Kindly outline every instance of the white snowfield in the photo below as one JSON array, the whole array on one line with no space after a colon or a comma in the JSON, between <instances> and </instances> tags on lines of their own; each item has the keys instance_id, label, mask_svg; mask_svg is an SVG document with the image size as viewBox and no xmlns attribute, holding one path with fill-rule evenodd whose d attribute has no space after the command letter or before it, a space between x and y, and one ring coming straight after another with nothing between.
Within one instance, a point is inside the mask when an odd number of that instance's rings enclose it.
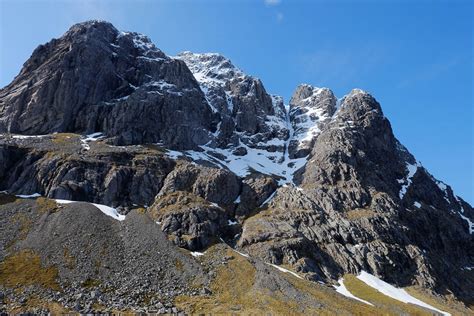
<instances>
[{"instance_id":1,"label":"white snowfield","mask_svg":"<svg viewBox=\"0 0 474 316\"><path fill-rule=\"evenodd\" d=\"M357 300L369 305L374 306L373 304L369 302L355 296L346 288L343 282L343 278L342 278L338 280L339 285L333 287L337 290L335 291L349 298Z\"/></svg>"},{"instance_id":2,"label":"white snowfield","mask_svg":"<svg viewBox=\"0 0 474 316\"><path fill-rule=\"evenodd\" d=\"M90 204L94 206L106 215L111 217L117 220L122 221L125 219L125 215L123 215L119 214L117 210L114 208L105 205L80 201L75 201L59 199L53 199L59 204L68 204L81 202L82 203L86 203ZM20 198L34 198L41 197L42 195L38 193L34 193L34 194L27 195L23 195L21 194L16 196Z\"/></svg>"},{"instance_id":3,"label":"white snowfield","mask_svg":"<svg viewBox=\"0 0 474 316\"><path fill-rule=\"evenodd\" d=\"M420 306L437 312L443 315L451 315L448 313L440 310L414 297L409 294L403 289L397 288L370 274L364 271L360 271L362 272L356 277L362 281L369 286L377 290L383 294L396 300L400 301L404 303L408 303Z\"/></svg>"},{"instance_id":4,"label":"white snowfield","mask_svg":"<svg viewBox=\"0 0 474 316\"><path fill-rule=\"evenodd\" d=\"M121 221L125 220L126 215L119 214L117 210L114 208L105 205L93 203L89 203L97 208L103 213L106 215L111 217L119 221ZM79 201L73 201L69 200L55 199L55 201L59 204L67 204L81 202ZM84 202L87 203L89 202Z\"/></svg>"}]
</instances>

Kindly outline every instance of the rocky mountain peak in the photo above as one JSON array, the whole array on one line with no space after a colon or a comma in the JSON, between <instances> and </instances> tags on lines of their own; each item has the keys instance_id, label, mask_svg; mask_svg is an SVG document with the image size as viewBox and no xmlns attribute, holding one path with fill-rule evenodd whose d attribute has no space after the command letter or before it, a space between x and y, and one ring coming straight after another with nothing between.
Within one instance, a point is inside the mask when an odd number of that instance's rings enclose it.
<instances>
[{"instance_id":1,"label":"rocky mountain peak","mask_svg":"<svg viewBox=\"0 0 474 316\"><path fill-rule=\"evenodd\" d=\"M381 107L377 100L369 93L360 89L353 89L348 95L344 96L340 102L339 109L337 113L337 120L357 124L367 124L371 121L376 120L385 120L388 125L390 125L388 121L385 118Z\"/></svg>"},{"instance_id":2,"label":"rocky mountain peak","mask_svg":"<svg viewBox=\"0 0 474 316\"><path fill-rule=\"evenodd\" d=\"M218 53L194 53L189 51L185 51L177 55L177 58L182 59L193 73L198 81L206 79L221 80L231 80L237 77L244 76L243 72L235 66L232 63L229 59Z\"/></svg>"},{"instance_id":3,"label":"rocky mountain peak","mask_svg":"<svg viewBox=\"0 0 474 316\"><path fill-rule=\"evenodd\" d=\"M400 287L417 285L438 293L452 293L467 301L473 301L474 285L472 273L474 224L474 209L454 193L449 186L435 179L395 137L378 101L367 92L356 88L339 100L330 89L303 84L297 87L287 106L281 97L269 94L261 80L245 73L222 55L185 52L173 58L164 54L143 34L117 31L109 22L89 21L72 26L65 35L38 48L12 83L0 89L0 210L7 215L0 218L0 261L13 249L35 249L49 265L58 265L58 279L63 285L77 289L92 276L104 283L103 290L117 287L104 302L116 301L116 293L137 293L135 283L145 284L142 294L148 297L148 289L165 290L173 300L179 291L169 292L167 286L183 286L203 268L196 255L207 261L205 274L218 283L220 278L206 270L222 266L222 258L240 259L250 264L283 266L313 287L316 281L332 284L347 274L370 273ZM94 264L83 250L93 239L95 260L103 239L110 243L106 266ZM67 242L80 264L73 268L67 262L62 240ZM22 227L16 219L26 214L31 220L32 231ZM226 255L211 255L216 243L226 251ZM259 282L278 271L260 270ZM137 261L136 254L152 252L153 257L143 256ZM157 272L150 272L157 262L164 262ZM99 230L86 219L108 229ZM42 195L48 199L28 200ZM206 299L215 294L205 290ZM131 271L140 271L138 280Z\"/></svg>"},{"instance_id":4,"label":"rocky mountain peak","mask_svg":"<svg viewBox=\"0 0 474 316\"><path fill-rule=\"evenodd\" d=\"M73 25L64 35L65 38L76 40L80 38L94 38L98 39L100 38L105 39L108 41L112 41L120 32L110 23L106 21L98 20L90 20L84 22L78 23Z\"/></svg>"},{"instance_id":5,"label":"rocky mountain peak","mask_svg":"<svg viewBox=\"0 0 474 316\"><path fill-rule=\"evenodd\" d=\"M294 131L293 136L294 138L291 143L292 149L292 154L298 157L307 155L313 146L315 138L318 136L323 126L331 119L335 112L337 107L337 99L331 90L327 88L320 88L312 86L308 84L301 84L296 89L290 101L289 107L290 111L289 113L292 126Z\"/></svg>"}]
</instances>

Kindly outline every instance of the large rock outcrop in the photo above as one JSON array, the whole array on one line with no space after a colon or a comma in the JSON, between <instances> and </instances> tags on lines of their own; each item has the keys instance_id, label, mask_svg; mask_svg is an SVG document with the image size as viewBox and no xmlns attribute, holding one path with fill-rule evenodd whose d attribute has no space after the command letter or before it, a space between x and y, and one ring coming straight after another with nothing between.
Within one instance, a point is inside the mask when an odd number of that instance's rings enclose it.
<instances>
[{"instance_id":1,"label":"large rock outcrop","mask_svg":"<svg viewBox=\"0 0 474 316\"><path fill-rule=\"evenodd\" d=\"M132 144L148 142L162 142L174 148L187 149L206 143L212 130L210 109L199 86L190 71L182 61L170 58L154 46L148 38L136 33L120 32L108 22L92 21L75 25L61 37L37 48L13 82L0 91L0 132L6 132L32 135L59 132L75 132L82 133L103 132L114 139L115 144Z\"/></svg>"}]
</instances>

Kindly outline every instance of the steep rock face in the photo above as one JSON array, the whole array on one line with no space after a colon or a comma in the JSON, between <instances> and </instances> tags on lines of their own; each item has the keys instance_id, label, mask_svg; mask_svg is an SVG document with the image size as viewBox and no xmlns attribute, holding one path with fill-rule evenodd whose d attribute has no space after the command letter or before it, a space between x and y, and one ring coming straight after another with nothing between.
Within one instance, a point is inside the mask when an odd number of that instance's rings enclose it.
<instances>
[{"instance_id":1,"label":"steep rock face","mask_svg":"<svg viewBox=\"0 0 474 316\"><path fill-rule=\"evenodd\" d=\"M37 48L12 83L0 91L0 131L25 134L45 134L55 132L71 132L88 133L100 131L114 138L114 143L127 144L150 142L162 142L174 148L189 149L208 141L211 128L211 112L194 78L182 61L170 58L154 46L148 38L136 33L119 32L110 23L93 21L75 25L61 37Z\"/></svg>"},{"instance_id":2,"label":"steep rock face","mask_svg":"<svg viewBox=\"0 0 474 316\"><path fill-rule=\"evenodd\" d=\"M192 250L200 250L205 249L228 235L232 236L229 232L239 230L233 225L229 225L229 217L224 209L220 208L217 204L209 202L191 193L176 191L175 192L157 197L155 202L148 211L154 220L158 222L164 232L170 235L170 239L177 245Z\"/></svg>"},{"instance_id":3,"label":"steep rock face","mask_svg":"<svg viewBox=\"0 0 474 316\"><path fill-rule=\"evenodd\" d=\"M202 166L198 166L185 162L179 162L173 171L169 173L160 191L160 195L177 191L184 191L191 192L211 202L216 203L224 207L231 207L238 195L240 190L240 182L234 174L224 169L220 169Z\"/></svg>"},{"instance_id":4,"label":"steep rock face","mask_svg":"<svg viewBox=\"0 0 474 316\"><path fill-rule=\"evenodd\" d=\"M332 91L326 88L318 88L305 84L297 87L290 101L290 110L289 114L293 130L289 145L290 158L300 158L308 155L313 147L314 141L320 132L323 125L332 117L336 110L337 100Z\"/></svg>"},{"instance_id":5,"label":"steep rock face","mask_svg":"<svg viewBox=\"0 0 474 316\"><path fill-rule=\"evenodd\" d=\"M94 202L114 206L149 205L153 203L155 196L160 190L168 173L173 170L176 163L158 150L141 147L127 148L109 146L102 142L90 143L90 150L85 151L79 135L69 134L57 134L50 137L35 138L33 142L28 139L0 139L0 155L5 163L5 169L0 168L0 188L5 189L13 193L38 193L51 198Z\"/></svg>"},{"instance_id":6,"label":"steep rock face","mask_svg":"<svg viewBox=\"0 0 474 316\"><path fill-rule=\"evenodd\" d=\"M416 284L435 289L440 293L448 290L468 301L472 299L472 286L462 286L464 277L473 278L463 269L473 260L472 239L466 218L473 211L459 197L455 197L449 187L434 179L394 137L388 120L384 117L379 105L373 97L361 90L354 90L341 101L340 108L317 136L308 161L299 174L299 188L280 188L267 207L257 215L246 220L238 244L244 251L277 264L289 264L314 279L334 278L341 273L356 273L361 270L367 270L395 284L402 286ZM457 276L451 276L451 268L459 272Z\"/></svg>"},{"instance_id":7,"label":"steep rock face","mask_svg":"<svg viewBox=\"0 0 474 316\"><path fill-rule=\"evenodd\" d=\"M231 144L238 147L240 141L251 147L268 147L267 141L274 139L279 144L273 145L273 151L278 150L283 151L283 141L287 136L288 132L285 122L285 109L281 98L269 95L260 80L245 74L231 63L231 61L218 54L196 54L189 52L180 53L177 57L185 62L199 83L210 105L220 115L220 121L216 134L215 146L224 148Z\"/></svg>"}]
</instances>

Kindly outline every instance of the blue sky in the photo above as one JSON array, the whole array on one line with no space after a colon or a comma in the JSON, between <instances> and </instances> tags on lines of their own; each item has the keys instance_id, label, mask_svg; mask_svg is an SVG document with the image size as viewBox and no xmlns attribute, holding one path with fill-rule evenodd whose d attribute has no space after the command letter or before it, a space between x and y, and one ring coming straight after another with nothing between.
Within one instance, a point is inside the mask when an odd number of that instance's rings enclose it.
<instances>
[{"instance_id":1,"label":"blue sky","mask_svg":"<svg viewBox=\"0 0 474 316\"><path fill-rule=\"evenodd\" d=\"M357 87L371 92L381 104L385 114L390 120L396 136L434 176L452 185L456 193L473 204L474 200L474 188L473 29L473 1L382 0L352 1L245 0L171 1L84 1L60 0L50 1L0 0L0 86L4 86L11 81L36 46L62 34L74 23L90 19L102 19L110 21L119 29L144 33L150 37L157 46L171 56L185 50L197 52L220 52L246 72L261 78L269 92L282 95L288 100L297 85L303 83L329 87L340 97Z\"/></svg>"}]
</instances>

